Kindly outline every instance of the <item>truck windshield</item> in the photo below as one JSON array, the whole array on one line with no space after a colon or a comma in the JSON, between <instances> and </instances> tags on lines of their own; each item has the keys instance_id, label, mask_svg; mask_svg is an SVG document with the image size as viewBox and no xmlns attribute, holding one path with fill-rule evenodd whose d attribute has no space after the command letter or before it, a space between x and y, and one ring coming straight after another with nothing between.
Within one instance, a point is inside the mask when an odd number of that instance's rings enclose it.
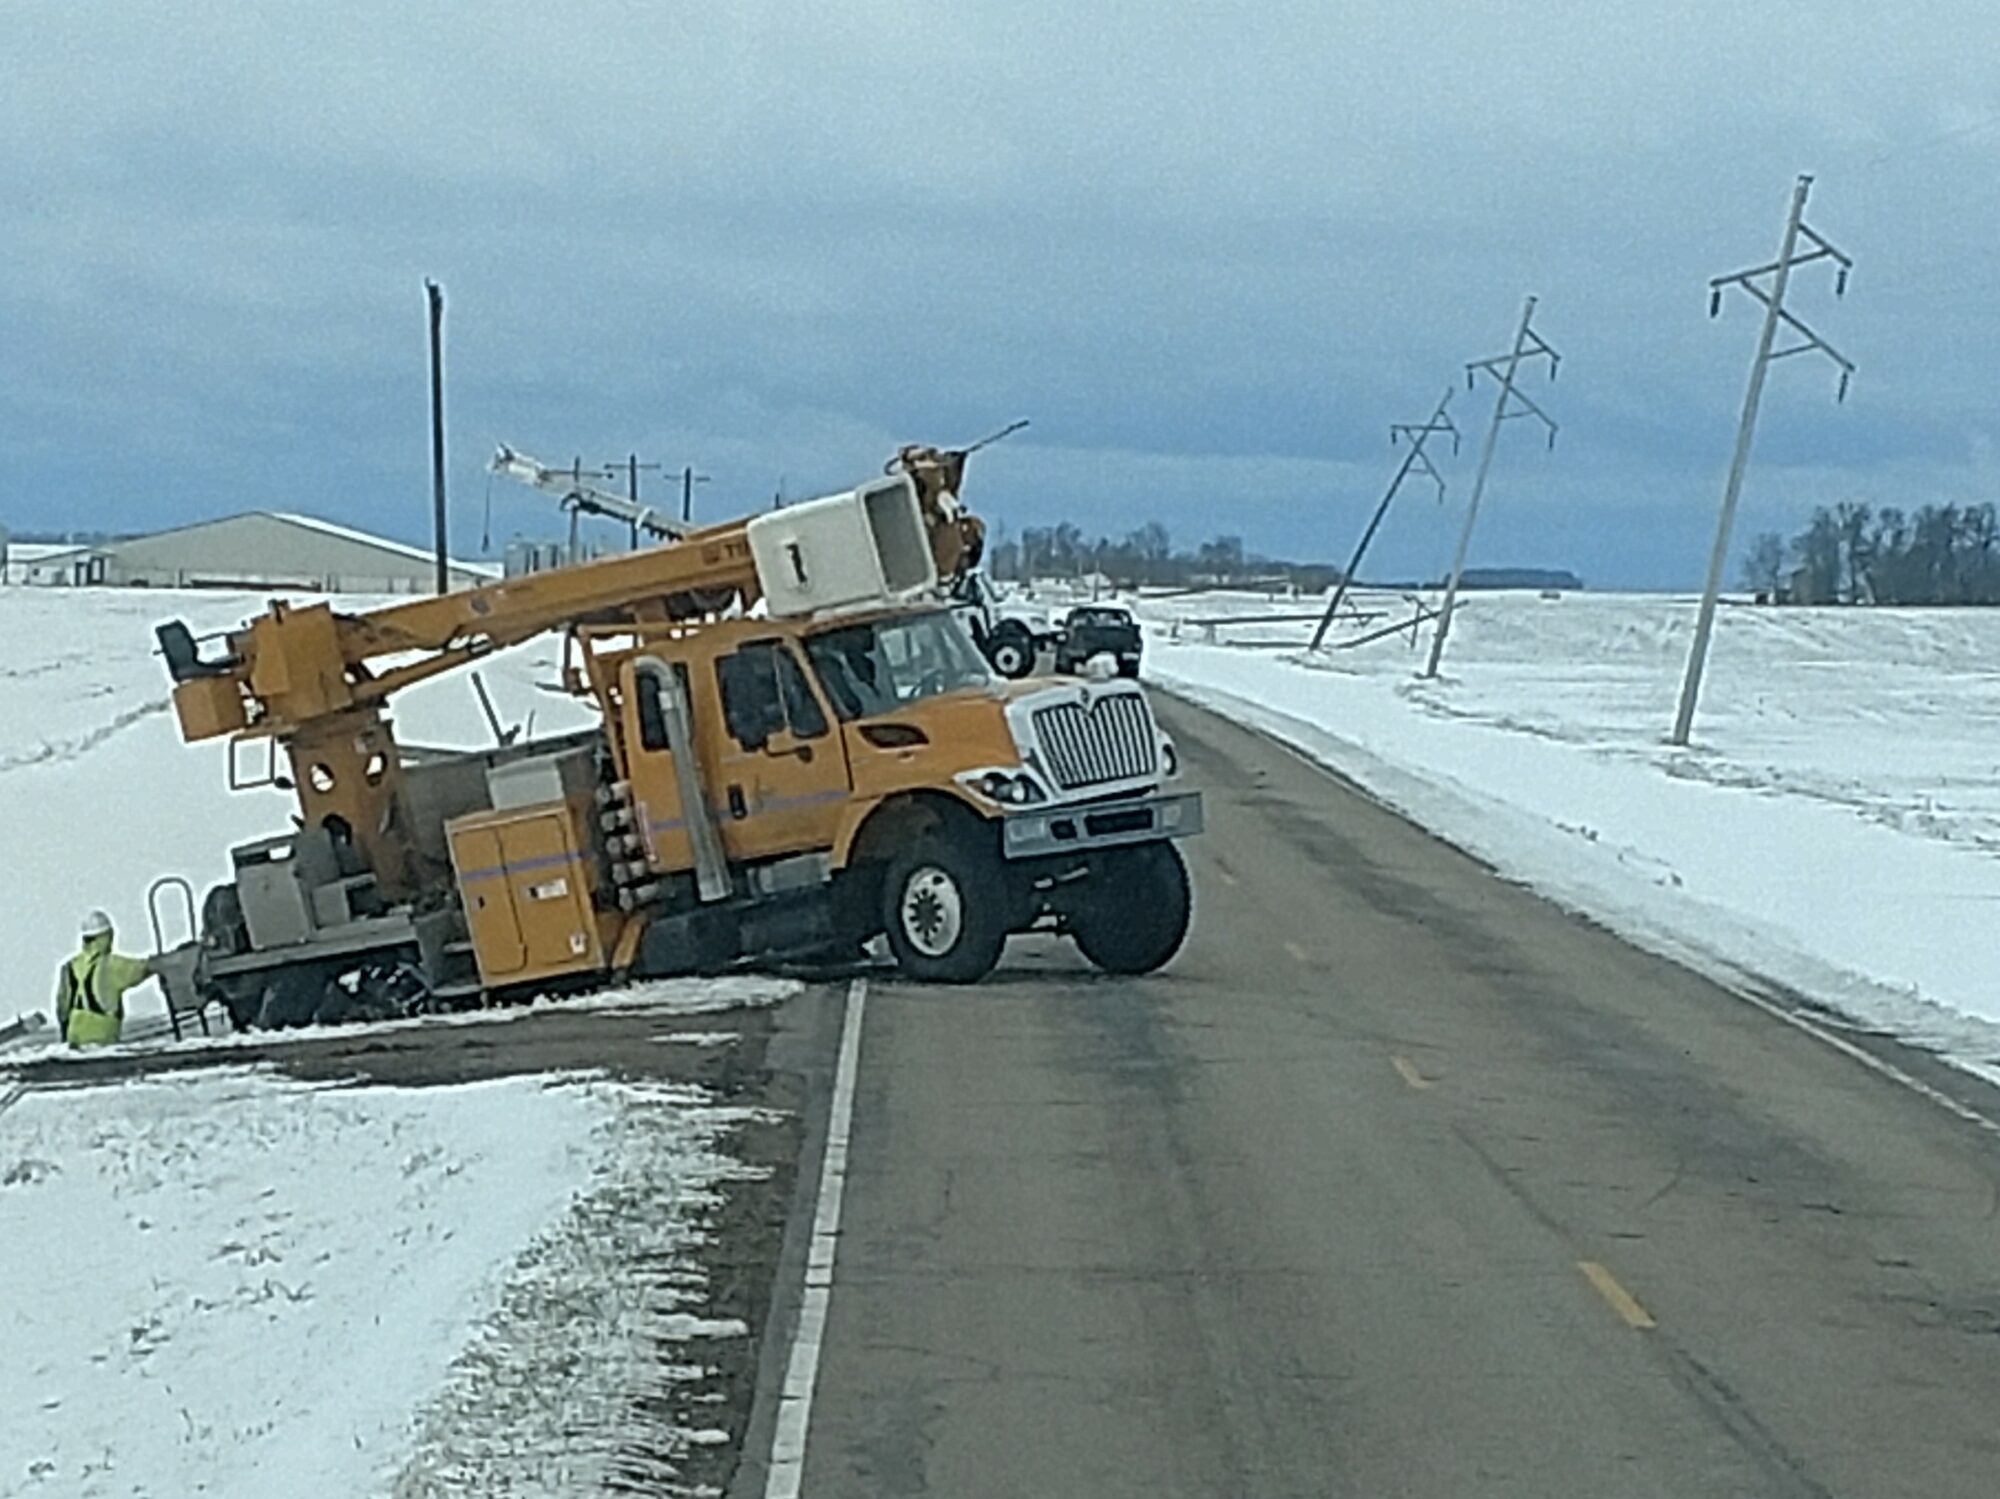
<instances>
[{"instance_id":1,"label":"truck windshield","mask_svg":"<svg viewBox=\"0 0 2000 1499\"><path fill-rule=\"evenodd\" d=\"M889 711L914 701L963 688L984 685L990 680L985 664L958 618L944 611L872 620L826 631L807 637L806 650L832 704L843 721Z\"/></svg>"}]
</instances>

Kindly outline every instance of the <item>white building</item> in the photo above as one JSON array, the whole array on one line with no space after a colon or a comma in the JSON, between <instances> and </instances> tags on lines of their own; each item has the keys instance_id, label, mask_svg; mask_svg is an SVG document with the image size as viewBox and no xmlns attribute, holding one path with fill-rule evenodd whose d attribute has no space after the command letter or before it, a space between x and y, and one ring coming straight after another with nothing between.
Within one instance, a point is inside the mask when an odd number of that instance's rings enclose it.
<instances>
[{"instance_id":1,"label":"white building","mask_svg":"<svg viewBox=\"0 0 2000 1499\"><path fill-rule=\"evenodd\" d=\"M428 551L306 516L272 512L251 512L130 539L49 552L30 560L17 558L11 572L28 583L176 588L265 588L352 593L422 593L435 587L435 561ZM498 568L454 560L448 570L453 588L482 584L498 575Z\"/></svg>"}]
</instances>

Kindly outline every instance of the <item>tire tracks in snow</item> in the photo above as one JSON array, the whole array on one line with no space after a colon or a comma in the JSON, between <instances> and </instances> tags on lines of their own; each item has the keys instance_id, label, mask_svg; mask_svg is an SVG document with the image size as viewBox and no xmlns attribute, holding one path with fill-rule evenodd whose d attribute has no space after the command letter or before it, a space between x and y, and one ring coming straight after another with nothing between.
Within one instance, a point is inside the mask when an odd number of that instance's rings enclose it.
<instances>
[{"instance_id":1,"label":"tire tracks in snow","mask_svg":"<svg viewBox=\"0 0 2000 1499\"><path fill-rule=\"evenodd\" d=\"M165 712L170 705L171 699L163 697L146 701L116 715L109 722L83 734L55 740L46 740L31 749L0 753L0 774L33 767L74 762L117 735L145 720Z\"/></svg>"}]
</instances>

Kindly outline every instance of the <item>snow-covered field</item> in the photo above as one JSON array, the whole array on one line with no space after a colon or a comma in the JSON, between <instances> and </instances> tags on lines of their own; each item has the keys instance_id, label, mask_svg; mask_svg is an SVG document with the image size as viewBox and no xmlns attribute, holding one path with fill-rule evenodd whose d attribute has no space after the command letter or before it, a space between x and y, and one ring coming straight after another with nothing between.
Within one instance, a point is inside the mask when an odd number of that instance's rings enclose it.
<instances>
[{"instance_id":1,"label":"snow-covered field","mask_svg":"<svg viewBox=\"0 0 2000 1499\"><path fill-rule=\"evenodd\" d=\"M243 1038L152 1037L122 1049L212 1053L216 1067L109 1085L16 1084L0 1073L0 1496L586 1494L620 1483L668 1493L681 1458L725 1435L705 1422L671 1426L671 1410L709 1410L710 1350L747 1330L704 1317L703 1216L740 1168L726 1157L723 1136L743 1119L693 1086L617 1084L595 1077L526 1077L468 1086L315 1088L234 1065ZM199 633L235 626L264 606L261 596L0 588L0 831L7 853L6 901L0 901L0 1021L50 1006L54 976L86 907L108 908L125 951L151 951L145 891L157 875L182 874L200 891L227 876L230 844L288 828L293 800L278 791L230 792L225 747L181 743L151 627L181 616ZM796 985L739 977L636 985L554 1005L666 1017L778 1000ZM501 718L553 731L590 722L587 709L538 685L553 678L556 645L544 641L481 663ZM399 696L395 724L407 743L478 745L491 737L464 672ZM531 1011L516 1009L379 1027L507 1025ZM8 1063L64 1056L49 1030L5 1052ZM654 1040L722 1044L727 1037L678 1031ZM148 985L131 1006L141 1021L160 1001ZM653 1423L635 1457L635 1401ZM185 935L176 909L165 939Z\"/></svg>"},{"instance_id":2,"label":"snow-covered field","mask_svg":"<svg viewBox=\"0 0 2000 1499\"><path fill-rule=\"evenodd\" d=\"M702 1284L687 1255L705 1195L734 1169L713 1144L732 1117L687 1089L629 1087L586 1078L527 1078L448 1088L311 1088L255 1072L220 1070L76 1090L33 1089L0 1114L0 1496L483 1494L596 1493L629 1429L619 1398L671 1377L701 1380L703 1340L744 1330L700 1318ZM680 1271L682 1310L647 1305L617 1270L637 1248ZM684 1367L658 1370L648 1340L666 1336L689 1346ZM678 1432L683 1448L712 1433Z\"/></svg>"},{"instance_id":3,"label":"snow-covered field","mask_svg":"<svg viewBox=\"0 0 2000 1499\"><path fill-rule=\"evenodd\" d=\"M121 951L151 951L146 889L158 875L181 874L199 893L229 876L229 847L288 829L295 799L281 791L229 791L227 747L221 743L183 744L174 721L166 668L154 652L153 626L180 617L198 634L238 626L265 606L263 595L7 587L0 594L0 842L6 852L8 900L0 901L0 1024L23 1012L50 1012L57 966L73 949L82 910L103 906L117 923ZM582 726L593 720L585 706L537 685L555 678L556 643L543 641L494 657L479 668L503 720L516 725L532 717L536 733ZM473 746L492 742L467 675L459 671L398 695L393 715L399 737L418 744ZM156 985L134 995L133 1014L160 1010ZM169 945L186 935L178 905L170 904ZM244 769L263 769L261 754L244 752Z\"/></svg>"},{"instance_id":4,"label":"snow-covered field","mask_svg":"<svg viewBox=\"0 0 2000 1499\"><path fill-rule=\"evenodd\" d=\"M1761 978L1792 988L1863 1024L1893 1031L2000 1078L2000 611L1721 609L1692 746L1666 744L1696 611L1690 597L1467 594L1454 624L1440 681L1419 681L1429 633L1307 655L1307 622L1227 623L1233 617L1313 611L1318 602L1220 594L1143 601L1150 679L1268 730L1355 779L1385 801L1515 877L1645 943L1736 981ZM1400 597L1372 594L1357 601L1389 622L1411 612Z\"/></svg>"}]
</instances>

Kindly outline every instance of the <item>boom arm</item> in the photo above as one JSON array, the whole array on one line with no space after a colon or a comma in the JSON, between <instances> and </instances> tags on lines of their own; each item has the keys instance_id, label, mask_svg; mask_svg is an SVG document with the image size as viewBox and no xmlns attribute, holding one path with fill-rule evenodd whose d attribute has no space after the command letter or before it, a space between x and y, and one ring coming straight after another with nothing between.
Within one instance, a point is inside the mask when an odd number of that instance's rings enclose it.
<instances>
[{"instance_id":1,"label":"boom arm","mask_svg":"<svg viewBox=\"0 0 2000 1499\"><path fill-rule=\"evenodd\" d=\"M655 508L630 499L583 483L574 471L553 469L502 444L489 464L489 469L539 489L560 495L564 506L612 518L663 539L678 539L688 534L691 528L671 520Z\"/></svg>"},{"instance_id":2,"label":"boom arm","mask_svg":"<svg viewBox=\"0 0 2000 1499\"><path fill-rule=\"evenodd\" d=\"M274 736L287 750L306 823L337 827L363 850L386 892L405 894L418 877L408 869L408 843L396 827L400 760L381 706L399 689L551 630L585 624L642 624L716 615L735 602L747 607L762 595L743 520L692 533L669 544L351 615L321 603L296 607L280 602L228 637L225 655L204 661L184 623L163 624L157 633L173 680L176 711L185 740ZM890 466L910 477L940 580L948 583L978 563L984 528L956 500L965 453L906 446Z\"/></svg>"}]
</instances>

